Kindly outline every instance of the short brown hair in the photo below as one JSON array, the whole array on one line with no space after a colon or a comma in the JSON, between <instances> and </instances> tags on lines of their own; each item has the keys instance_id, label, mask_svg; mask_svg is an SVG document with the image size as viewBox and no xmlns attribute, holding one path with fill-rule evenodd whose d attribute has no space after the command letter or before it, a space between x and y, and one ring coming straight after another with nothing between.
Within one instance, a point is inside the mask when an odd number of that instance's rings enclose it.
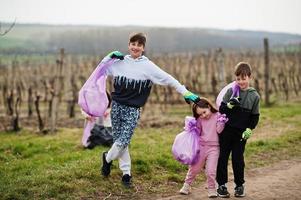
<instances>
[{"instance_id":1,"label":"short brown hair","mask_svg":"<svg viewBox=\"0 0 301 200\"><path fill-rule=\"evenodd\" d=\"M235 69L235 73L233 73L237 76L249 76L249 77L251 76L251 72L252 70L250 64L245 62L240 62L236 65Z\"/></svg>"},{"instance_id":2,"label":"short brown hair","mask_svg":"<svg viewBox=\"0 0 301 200\"><path fill-rule=\"evenodd\" d=\"M143 33L132 33L130 36L129 40L130 44L132 42L138 42L138 43L143 45L145 48L146 40L146 35Z\"/></svg>"},{"instance_id":3,"label":"short brown hair","mask_svg":"<svg viewBox=\"0 0 301 200\"><path fill-rule=\"evenodd\" d=\"M197 119L199 116L199 114L197 114L197 107L204 108L209 108L212 113L214 113L218 112L217 108L215 106L209 99L202 97L201 96L199 103L198 101L195 105L194 103L192 108L193 116Z\"/></svg>"}]
</instances>

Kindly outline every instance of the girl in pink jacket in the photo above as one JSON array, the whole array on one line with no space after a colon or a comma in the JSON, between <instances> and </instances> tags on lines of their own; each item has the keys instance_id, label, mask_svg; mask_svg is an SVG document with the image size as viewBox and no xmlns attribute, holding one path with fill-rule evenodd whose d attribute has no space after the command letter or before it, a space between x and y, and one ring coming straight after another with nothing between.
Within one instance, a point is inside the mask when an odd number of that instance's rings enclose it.
<instances>
[{"instance_id":1,"label":"girl in pink jacket","mask_svg":"<svg viewBox=\"0 0 301 200\"><path fill-rule=\"evenodd\" d=\"M221 133L227 120L228 120L225 115L221 115L215 107L209 100L205 98L201 98L199 102L193 105L192 109L194 117L197 119L197 125L200 129L200 153L199 155L200 157L197 163L189 166L189 169L185 179L185 182L179 193L186 195L190 193L192 183L195 179L198 174L205 168L205 171L207 179L208 197L217 197L215 180L216 178L216 173L217 163L219 155L219 147L218 134Z\"/></svg>"}]
</instances>

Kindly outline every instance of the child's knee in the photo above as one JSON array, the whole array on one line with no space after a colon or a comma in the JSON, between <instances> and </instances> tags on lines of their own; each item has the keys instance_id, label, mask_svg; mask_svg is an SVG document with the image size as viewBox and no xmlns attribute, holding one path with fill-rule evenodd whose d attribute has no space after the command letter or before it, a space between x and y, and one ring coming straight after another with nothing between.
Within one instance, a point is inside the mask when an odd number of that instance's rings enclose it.
<instances>
[{"instance_id":1,"label":"child's knee","mask_svg":"<svg viewBox=\"0 0 301 200\"><path fill-rule=\"evenodd\" d=\"M215 180L216 174L216 170L214 169L208 169L210 170L206 170L206 176L212 178L214 178Z\"/></svg>"}]
</instances>

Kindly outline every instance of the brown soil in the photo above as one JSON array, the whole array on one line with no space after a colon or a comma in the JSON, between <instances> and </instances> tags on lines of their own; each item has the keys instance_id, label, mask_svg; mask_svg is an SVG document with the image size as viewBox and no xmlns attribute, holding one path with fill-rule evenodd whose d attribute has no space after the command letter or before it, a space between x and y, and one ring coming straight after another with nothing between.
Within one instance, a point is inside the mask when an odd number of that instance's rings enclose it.
<instances>
[{"instance_id":1,"label":"brown soil","mask_svg":"<svg viewBox=\"0 0 301 200\"><path fill-rule=\"evenodd\" d=\"M294 200L301 199L301 159L296 159L290 160L281 161L270 166L259 168L253 169L246 171L245 178L246 181L245 186L246 196L241 199L250 200L283 200L281 199ZM194 185L191 194L187 195L182 195L178 194L174 196L162 198L156 198L163 200L200 199L208 199L207 195L207 191L204 185ZM240 199L233 196L234 183L233 182L233 176L234 175L230 174L230 180L228 185L228 189L231 195L230 199ZM216 199L222 199L221 197Z\"/></svg>"}]
</instances>

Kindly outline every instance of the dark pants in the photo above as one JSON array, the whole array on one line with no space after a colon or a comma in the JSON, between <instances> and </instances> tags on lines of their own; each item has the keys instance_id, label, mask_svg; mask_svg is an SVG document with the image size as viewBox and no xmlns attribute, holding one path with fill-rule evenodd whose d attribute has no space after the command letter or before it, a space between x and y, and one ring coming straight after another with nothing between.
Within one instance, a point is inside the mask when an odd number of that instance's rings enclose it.
<instances>
[{"instance_id":1,"label":"dark pants","mask_svg":"<svg viewBox=\"0 0 301 200\"><path fill-rule=\"evenodd\" d=\"M234 181L237 186L241 186L245 181L244 180L244 169L245 165L244 160L244 153L246 141L241 139L242 134L243 130L233 128L229 127L226 126L222 133L219 135L220 151L219 160L218 158L217 174L216 178L219 185L223 185L228 182L228 162L230 154L231 152L232 154L232 165L234 176Z\"/></svg>"}]
</instances>

